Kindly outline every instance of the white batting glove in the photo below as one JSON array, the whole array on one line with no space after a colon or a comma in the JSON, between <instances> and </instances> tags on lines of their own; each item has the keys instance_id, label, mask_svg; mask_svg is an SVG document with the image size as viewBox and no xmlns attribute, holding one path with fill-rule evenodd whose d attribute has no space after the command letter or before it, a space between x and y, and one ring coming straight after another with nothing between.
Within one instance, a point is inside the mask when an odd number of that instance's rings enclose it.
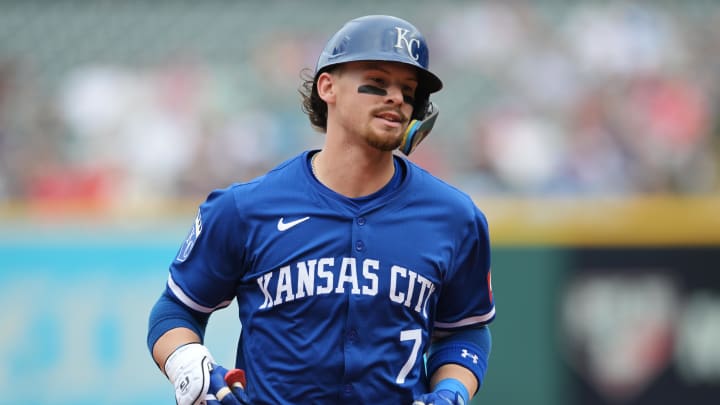
<instances>
[{"instance_id":1,"label":"white batting glove","mask_svg":"<svg viewBox=\"0 0 720 405\"><path fill-rule=\"evenodd\" d=\"M204 346L198 343L191 343L179 347L167 358L165 365L165 372L175 389L175 397L178 405L205 405L210 383L210 374L214 360L208 349Z\"/></svg>"}]
</instances>

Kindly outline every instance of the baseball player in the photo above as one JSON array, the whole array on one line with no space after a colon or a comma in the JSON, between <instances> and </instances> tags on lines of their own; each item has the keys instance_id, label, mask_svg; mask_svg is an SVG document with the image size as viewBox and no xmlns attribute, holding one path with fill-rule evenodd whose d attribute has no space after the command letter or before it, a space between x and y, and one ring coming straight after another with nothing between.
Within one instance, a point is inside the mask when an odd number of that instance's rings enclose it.
<instances>
[{"instance_id":1,"label":"baseball player","mask_svg":"<svg viewBox=\"0 0 720 405\"><path fill-rule=\"evenodd\" d=\"M170 268L166 288L150 313L147 343L156 363L173 383L177 404L467 404L482 386L491 346L488 324L496 315L490 281L490 249L486 218L467 195L416 166L395 150L409 154L430 130L438 112L428 97L443 87L440 79L430 71L427 41L411 23L393 16L364 16L346 23L328 42L319 58L314 74L303 84L303 107L313 126L325 133L323 149L305 151L257 179L212 192L200 206L190 230ZM210 314L237 301L242 328L234 367L244 371L245 378L231 378L226 369L216 363L202 339Z\"/></svg>"}]
</instances>

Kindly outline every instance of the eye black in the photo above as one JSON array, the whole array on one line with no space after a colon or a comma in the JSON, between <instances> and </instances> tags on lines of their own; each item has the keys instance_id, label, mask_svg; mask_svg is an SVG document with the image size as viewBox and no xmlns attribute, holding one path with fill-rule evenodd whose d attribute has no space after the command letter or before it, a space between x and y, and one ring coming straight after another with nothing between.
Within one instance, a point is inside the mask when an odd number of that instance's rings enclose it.
<instances>
[{"instance_id":1,"label":"eye black","mask_svg":"<svg viewBox=\"0 0 720 405\"><path fill-rule=\"evenodd\" d=\"M362 85L357 88L358 93L365 94L369 94L383 96L387 95L387 91L379 87L371 85Z\"/></svg>"}]
</instances>

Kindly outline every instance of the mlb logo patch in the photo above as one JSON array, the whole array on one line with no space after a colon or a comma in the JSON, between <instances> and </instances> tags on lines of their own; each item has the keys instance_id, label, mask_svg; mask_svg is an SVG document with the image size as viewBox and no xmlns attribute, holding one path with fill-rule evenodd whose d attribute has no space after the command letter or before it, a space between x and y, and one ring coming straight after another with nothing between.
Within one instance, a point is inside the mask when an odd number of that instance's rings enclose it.
<instances>
[{"instance_id":1,"label":"mlb logo patch","mask_svg":"<svg viewBox=\"0 0 720 405\"><path fill-rule=\"evenodd\" d=\"M201 214L199 209L193 225L190 230L176 258L177 262L184 262L188 257L194 245L202 230L202 223Z\"/></svg>"}]
</instances>

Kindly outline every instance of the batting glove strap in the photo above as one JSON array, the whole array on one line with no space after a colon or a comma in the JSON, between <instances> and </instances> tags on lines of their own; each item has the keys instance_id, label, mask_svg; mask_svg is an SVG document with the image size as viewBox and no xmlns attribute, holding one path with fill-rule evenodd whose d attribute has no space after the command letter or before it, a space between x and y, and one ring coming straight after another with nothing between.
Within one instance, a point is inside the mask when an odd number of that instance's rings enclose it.
<instances>
[{"instance_id":1,"label":"batting glove strap","mask_svg":"<svg viewBox=\"0 0 720 405\"><path fill-rule=\"evenodd\" d=\"M466 405L469 401L469 394L467 389L463 383L456 379L452 378L447 378L440 381L435 385L434 392L449 391L453 392L455 399L456 405Z\"/></svg>"},{"instance_id":2,"label":"batting glove strap","mask_svg":"<svg viewBox=\"0 0 720 405\"><path fill-rule=\"evenodd\" d=\"M208 392L210 384L210 373L212 369L214 361L208 349L204 346L198 343L191 343L179 347L167 358L165 365L165 371L171 383L174 385L176 401L178 405L199 405L203 403Z\"/></svg>"},{"instance_id":3,"label":"batting glove strap","mask_svg":"<svg viewBox=\"0 0 720 405\"><path fill-rule=\"evenodd\" d=\"M468 343L462 344L454 344L444 345L431 353L427 361L427 368L428 376L432 376L442 365L449 364L457 364L471 371L475 376L478 382L478 390L482 384L486 372L488 361L488 353L483 350L480 346Z\"/></svg>"},{"instance_id":4,"label":"batting glove strap","mask_svg":"<svg viewBox=\"0 0 720 405\"><path fill-rule=\"evenodd\" d=\"M415 399L412 405L466 405L467 401L460 395L460 393L445 389L434 391L416 398Z\"/></svg>"}]
</instances>

